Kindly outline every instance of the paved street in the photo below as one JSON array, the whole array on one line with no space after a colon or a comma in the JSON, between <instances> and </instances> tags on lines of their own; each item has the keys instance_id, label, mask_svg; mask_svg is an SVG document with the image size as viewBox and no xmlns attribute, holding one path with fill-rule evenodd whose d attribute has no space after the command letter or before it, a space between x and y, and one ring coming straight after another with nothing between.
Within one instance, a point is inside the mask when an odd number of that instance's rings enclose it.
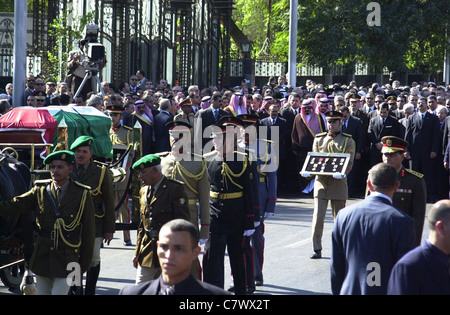
<instances>
[{"instance_id":1,"label":"paved street","mask_svg":"<svg viewBox=\"0 0 450 315\"><path fill-rule=\"evenodd\" d=\"M318 260L312 260L308 257L311 253L311 243L310 239L313 208L313 198L291 198L278 198L276 215L266 221L266 236L264 270L264 286L256 288L255 294L286 295L318 295L331 293L329 275L330 251L331 253L330 242L333 219L329 209L325 222L323 241L323 258ZM115 295L125 285L133 284L136 272L131 263L135 247L123 247L122 242L122 231L115 233L115 239L102 250L102 263L99 282L97 288L97 294L104 295ZM230 270L228 261L226 261L226 288L230 283ZM0 281L0 294L18 294L9 291ZM135 231L131 231L133 243L135 243ZM424 236L429 232L425 223ZM353 199L348 201L348 204L359 201ZM430 209L430 203L426 209Z\"/></svg>"}]
</instances>

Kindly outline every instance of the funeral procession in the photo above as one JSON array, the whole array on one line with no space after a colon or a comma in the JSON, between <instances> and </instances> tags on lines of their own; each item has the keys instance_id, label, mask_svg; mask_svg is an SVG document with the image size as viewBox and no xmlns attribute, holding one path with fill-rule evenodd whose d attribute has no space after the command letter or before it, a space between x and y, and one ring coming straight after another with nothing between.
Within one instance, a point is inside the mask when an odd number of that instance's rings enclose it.
<instances>
[{"instance_id":1,"label":"funeral procession","mask_svg":"<svg viewBox=\"0 0 450 315\"><path fill-rule=\"evenodd\" d=\"M215 0L0 0L0 295L182 295L168 309L214 312L234 310L275 311L294 295L450 295L450 17L448 0L381 1Z\"/></svg>"}]
</instances>

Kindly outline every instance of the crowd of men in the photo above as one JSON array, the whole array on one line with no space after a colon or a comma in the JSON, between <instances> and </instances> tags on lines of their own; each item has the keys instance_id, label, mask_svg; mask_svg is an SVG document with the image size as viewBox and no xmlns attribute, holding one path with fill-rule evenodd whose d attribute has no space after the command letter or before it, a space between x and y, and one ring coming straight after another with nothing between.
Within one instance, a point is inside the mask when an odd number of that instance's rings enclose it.
<instances>
[{"instance_id":1,"label":"crowd of men","mask_svg":"<svg viewBox=\"0 0 450 315\"><path fill-rule=\"evenodd\" d=\"M68 106L93 106L112 118L111 141L125 150L131 143L133 128L138 121L142 129L142 157L129 168L137 172L144 186L140 191L140 221L133 265L137 268L136 282L140 283L155 279L166 272L158 260L158 233L164 224L174 219L190 220L198 229L200 243L205 245L201 272L198 261L189 266L195 279L200 279L202 270L204 281L223 288L224 282L224 254L227 247L233 276L234 290L237 294L253 293L256 285L263 285L262 266L264 254L264 219L274 214L277 196L283 194L310 195L314 186L315 210L313 228L313 259L321 258L321 223L330 199L335 217L348 197L365 197L368 170L398 153L402 153L399 165L394 165L402 178L410 174L425 181L427 202L432 202L449 197L450 131L450 88L431 82L402 87L397 80L381 86L376 83L358 87L355 82L326 86L307 80L305 86L291 87L283 75L261 87L248 88L245 84L229 89L170 86L164 78L155 84L140 70L116 88L111 83L102 82L102 92L81 93L74 99L75 87L63 82L45 81L40 77L28 76L23 105L38 107L53 105ZM75 180L92 188L98 194L92 196L97 223L113 216L105 212L127 192L125 187L118 187L115 197L106 193L113 190L111 180L98 165L91 164L90 137L77 140L67 155L54 157L47 162L73 159ZM302 171L308 152L335 152L351 153L351 163L344 175L333 176L333 186L328 178L313 177ZM108 220L107 227L96 227L94 260L84 270L90 272L89 294L94 294L100 266L99 250L102 240L110 241L114 230ZM243 132L236 134L230 143L227 134L231 127L241 129L265 126L267 133L255 139ZM89 167L94 167L98 175L90 182L81 175ZM129 222L130 215L126 206L120 210L122 222ZM420 212L415 234L421 235L424 212ZM400 188L405 197L415 195L415 188ZM264 168L274 160L278 166L275 170ZM183 145L187 136L192 138L192 147ZM124 233L125 246L131 245L129 234ZM160 279L161 290L165 292L169 285ZM178 159L186 154L192 157L186 161ZM192 148L200 143L200 155Z\"/></svg>"}]
</instances>

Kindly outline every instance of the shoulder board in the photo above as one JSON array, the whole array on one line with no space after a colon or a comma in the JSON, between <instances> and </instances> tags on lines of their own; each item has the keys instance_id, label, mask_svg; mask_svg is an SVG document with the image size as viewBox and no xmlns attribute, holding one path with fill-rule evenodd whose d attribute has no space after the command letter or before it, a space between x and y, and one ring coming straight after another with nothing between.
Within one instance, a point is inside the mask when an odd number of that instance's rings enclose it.
<instances>
[{"instance_id":1,"label":"shoulder board","mask_svg":"<svg viewBox=\"0 0 450 315\"><path fill-rule=\"evenodd\" d=\"M352 135L351 134L343 133L341 134L348 137L352 137Z\"/></svg>"},{"instance_id":2,"label":"shoulder board","mask_svg":"<svg viewBox=\"0 0 450 315\"><path fill-rule=\"evenodd\" d=\"M133 128L129 127L130 126L123 125L122 127L130 131L133 131Z\"/></svg>"},{"instance_id":3,"label":"shoulder board","mask_svg":"<svg viewBox=\"0 0 450 315\"><path fill-rule=\"evenodd\" d=\"M161 157L165 157L169 155L170 152L169 151L165 151L165 152L154 153L157 155Z\"/></svg>"},{"instance_id":4,"label":"shoulder board","mask_svg":"<svg viewBox=\"0 0 450 315\"><path fill-rule=\"evenodd\" d=\"M316 137L320 137L325 136L329 133L325 132L324 132L322 133L316 134Z\"/></svg>"},{"instance_id":5,"label":"shoulder board","mask_svg":"<svg viewBox=\"0 0 450 315\"><path fill-rule=\"evenodd\" d=\"M47 179L43 180L35 180L34 184L37 185L46 185L51 183L52 181L52 179Z\"/></svg>"},{"instance_id":6,"label":"shoulder board","mask_svg":"<svg viewBox=\"0 0 450 315\"><path fill-rule=\"evenodd\" d=\"M423 178L424 175L423 174L413 170L409 169L405 169L407 172L419 178Z\"/></svg>"},{"instance_id":7,"label":"shoulder board","mask_svg":"<svg viewBox=\"0 0 450 315\"><path fill-rule=\"evenodd\" d=\"M176 179L168 178L169 181L174 182L178 184L184 185L184 182L180 181Z\"/></svg>"},{"instance_id":8,"label":"shoulder board","mask_svg":"<svg viewBox=\"0 0 450 315\"><path fill-rule=\"evenodd\" d=\"M87 185L85 185L75 180L73 180L74 184L76 184L78 186L88 190L91 190L91 187Z\"/></svg>"}]
</instances>

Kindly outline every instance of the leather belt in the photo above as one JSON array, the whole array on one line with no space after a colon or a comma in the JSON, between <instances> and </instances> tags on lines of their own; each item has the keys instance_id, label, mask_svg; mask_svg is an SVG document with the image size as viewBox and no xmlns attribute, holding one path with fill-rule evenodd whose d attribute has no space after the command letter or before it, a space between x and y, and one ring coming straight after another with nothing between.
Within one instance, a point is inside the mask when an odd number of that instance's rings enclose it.
<instances>
[{"instance_id":1,"label":"leather belt","mask_svg":"<svg viewBox=\"0 0 450 315\"><path fill-rule=\"evenodd\" d=\"M242 197L243 197L243 191L231 193L219 193L210 191L210 197L223 200L228 199L236 199Z\"/></svg>"}]
</instances>

